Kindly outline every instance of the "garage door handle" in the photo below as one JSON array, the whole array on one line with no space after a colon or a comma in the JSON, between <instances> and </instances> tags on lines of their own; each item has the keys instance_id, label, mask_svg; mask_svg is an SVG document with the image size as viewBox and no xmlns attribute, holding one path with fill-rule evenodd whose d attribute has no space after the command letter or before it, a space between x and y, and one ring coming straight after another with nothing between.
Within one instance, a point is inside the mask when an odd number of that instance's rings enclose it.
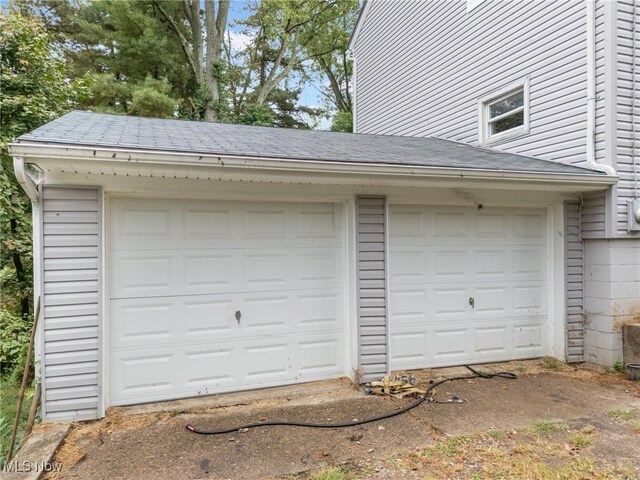
<instances>
[{"instance_id":1,"label":"garage door handle","mask_svg":"<svg viewBox=\"0 0 640 480\"><path fill-rule=\"evenodd\" d=\"M241 311L239 310L238 309L235 313L235 317L238 323L240 323L241 315Z\"/></svg>"},{"instance_id":2,"label":"garage door handle","mask_svg":"<svg viewBox=\"0 0 640 480\"><path fill-rule=\"evenodd\" d=\"M469 304L473 309L475 305L475 301L473 297L469 297L469 301L468 299Z\"/></svg>"}]
</instances>

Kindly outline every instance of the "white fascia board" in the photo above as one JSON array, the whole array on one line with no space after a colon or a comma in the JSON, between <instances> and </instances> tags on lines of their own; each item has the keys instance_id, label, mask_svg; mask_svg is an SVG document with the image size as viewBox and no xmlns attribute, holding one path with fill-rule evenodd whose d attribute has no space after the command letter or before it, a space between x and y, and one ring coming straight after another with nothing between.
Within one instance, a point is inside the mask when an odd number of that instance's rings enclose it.
<instances>
[{"instance_id":1,"label":"white fascia board","mask_svg":"<svg viewBox=\"0 0 640 480\"><path fill-rule=\"evenodd\" d=\"M354 29L348 42L346 50L353 52L356 42L365 19L372 0L363 0L362 5Z\"/></svg>"},{"instance_id":2,"label":"white fascia board","mask_svg":"<svg viewBox=\"0 0 640 480\"><path fill-rule=\"evenodd\" d=\"M312 174L365 175L370 177L409 178L460 179L496 182L502 182L577 185L605 188L616 183L619 177L609 175L545 173L465 168L442 167L345 162L231 156L155 151L78 146L21 143L9 145L11 155L24 157L27 161L44 167L48 160L60 161L93 162L109 163L114 166L136 165L140 167L174 167L185 168L194 167L219 168L225 172L249 170L253 172L294 173L298 175Z\"/></svg>"}]
</instances>

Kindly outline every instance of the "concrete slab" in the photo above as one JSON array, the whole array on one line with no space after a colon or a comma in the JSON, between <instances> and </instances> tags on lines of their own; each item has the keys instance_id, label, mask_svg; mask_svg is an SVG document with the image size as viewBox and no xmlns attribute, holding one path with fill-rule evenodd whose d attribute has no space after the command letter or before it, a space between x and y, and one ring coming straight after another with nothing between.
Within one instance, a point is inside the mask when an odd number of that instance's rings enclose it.
<instances>
[{"instance_id":1,"label":"concrete slab","mask_svg":"<svg viewBox=\"0 0 640 480\"><path fill-rule=\"evenodd\" d=\"M54 455L69 432L71 424L66 423L48 424L41 426L31 434L24 445L17 453L11 462L6 465L3 471L0 475L0 480L37 480L45 473L49 472L62 471L63 465L53 461Z\"/></svg>"},{"instance_id":2,"label":"concrete slab","mask_svg":"<svg viewBox=\"0 0 640 480\"><path fill-rule=\"evenodd\" d=\"M362 393L359 387L354 385L348 378L342 378L331 380L314 382L278 387L266 388L255 390L203 396L192 398L136 405L124 407L116 407L123 415L139 415L164 412L174 414L229 407L252 405L262 402L271 402L286 401L288 405L320 403L333 399L334 400L360 397Z\"/></svg>"},{"instance_id":3,"label":"concrete slab","mask_svg":"<svg viewBox=\"0 0 640 480\"><path fill-rule=\"evenodd\" d=\"M613 386L605 388L576 379L550 374L538 374L534 375L524 375L515 380L497 378L491 379L477 379L446 384L437 389L436 398L443 400L455 395L468 401L461 404L429 404L418 407L412 413L448 435L468 434L487 431L493 428L510 429L540 421L561 422L587 417L596 412L603 412L614 409L629 410L640 409L640 398L630 395L624 386Z\"/></svg>"}]
</instances>

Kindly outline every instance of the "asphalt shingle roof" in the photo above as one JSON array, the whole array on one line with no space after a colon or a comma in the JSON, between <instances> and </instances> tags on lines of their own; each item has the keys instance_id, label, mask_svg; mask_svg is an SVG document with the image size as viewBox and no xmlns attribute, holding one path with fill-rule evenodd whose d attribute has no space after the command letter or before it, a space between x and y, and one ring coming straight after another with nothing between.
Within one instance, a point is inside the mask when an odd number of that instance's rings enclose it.
<instances>
[{"instance_id":1,"label":"asphalt shingle roof","mask_svg":"<svg viewBox=\"0 0 640 480\"><path fill-rule=\"evenodd\" d=\"M61 117L18 138L17 143L30 142L63 145L76 145L109 148L119 148L213 155L358 163L479 169L486 170L556 174L603 175L599 172L585 168L470 146L440 139L397 136L357 134L250 126L112 115L75 111Z\"/></svg>"}]
</instances>

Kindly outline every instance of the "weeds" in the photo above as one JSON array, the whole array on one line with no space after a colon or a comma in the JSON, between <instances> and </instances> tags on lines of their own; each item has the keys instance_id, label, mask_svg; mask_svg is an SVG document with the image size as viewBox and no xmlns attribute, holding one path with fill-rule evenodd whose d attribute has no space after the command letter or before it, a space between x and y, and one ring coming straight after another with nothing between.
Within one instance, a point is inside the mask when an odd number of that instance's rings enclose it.
<instances>
[{"instance_id":1,"label":"weeds","mask_svg":"<svg viewBox=\"0 0 640 480\"><path fill-rule=\"evenodd\" d=\"M560 369L560 364L558 360L552 357L547 357L542 360L542 367L548 370L552 370L556 371Z\"/></svg>"},{"instance_id":2,"label":"weeds","mask_svg":"<svg viewBox=\"0 0 640 480\"><path fill-rule=\"evenodd\" d=\"M634 420L636 416L635 412L619 409L613 409L608 412L610 415L614 417L625 421L629 421Z\"/></svg>"},{"instance_id":3,"label":"weeds","mask_svg":"<svg viewBox=\"0 0 640 480\"><path fill-rule=\"evenodd\" d=\"M569 436L566 425L543 421L521 430L524 435L502 433L500 444L487 443L487 437L496 438L496 430L472 436L452 437L426 449L420 454L410 453L400 458L400 463L396 468L404 470L408 468L424 473L424 478L438 480L445 478L458 478L490 480L518 479L545 480L554 478L571 480L586 479L610 480L628 478L634 478L634 472L622 466L611 467L581 453L591 445L594 427L587 427ZM545 434L557 432L555 437L542 437L533 442L526 436L534 433ZM566 449L567 443L573 446L572 454Z\"/></svg>"},{"instance_id":4,"label":"weeds","mask_svg":"<svg viewBox=\"0 0 640 480\"><path fill-rule=\"evenodd\" d=\"M19 387L11 377L0 379L0 391L2 392L0 396L0 470L5 462L8 448L9 440L15 416L19 393ZM33 393L33 389L29 389L25 394L24 405L21 414L20 423L16 440L16 445L14 454L22 440L22 435L27 419L29 411L29 406Z\"/></svg>"},{"instance_id":5,"label":"weeds","mask_svg":"<svg viewBox=\"0 0 640 480\"><path fill-rule=\"evenodd\" d=\"M317 472L309 477L309 480L347 480L348 478L347 472L341 467L328 467Z\"/></svg>"},{"instance_id":6,"label":"weeds","mask_svg":"<svg viewBox=\"0 0 640 480\"><path fill-rule=\"evenodd\" d=\"M547 435L556 431L560 430L564 426L548 421L544 420L536 423L523 429L527 433L532 433L541 436Z\"/></svg>"},{"instance_id":7,"label":"weeds","mask_svg":"<svg viewBox=\"0 0 640 480\"><path fill-rule=\"evenodd\" d=\"M580 432L570 436L569 440L572 446L579 450L589 447L591 444L591 436L585 433Z\"/></svg>"}]
</instances>

